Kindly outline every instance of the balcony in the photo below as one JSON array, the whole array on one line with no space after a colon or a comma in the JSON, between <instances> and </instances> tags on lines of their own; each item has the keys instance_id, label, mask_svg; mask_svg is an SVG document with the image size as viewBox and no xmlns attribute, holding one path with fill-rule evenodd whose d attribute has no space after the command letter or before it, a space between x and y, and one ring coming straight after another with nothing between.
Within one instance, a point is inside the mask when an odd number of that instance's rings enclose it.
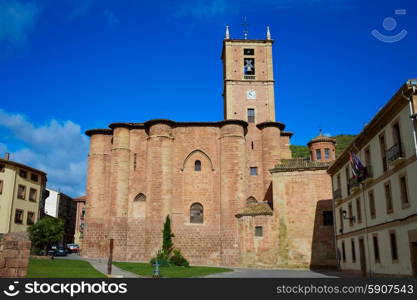
<instances>
[{"instance_id":1,"label":"balcony","mask_svg":"<svg viewBox=\"0 0 417 300\"><path fill-rule=\"evenodd\" d=\"M404 157L404 156L401 144L394 144L392 147L387 150L387 156L388 164L391 165L395 165L401 161Z\"/></svg>"},{"instance_id":2,"label":"balcony","mask_svg":"<svg viewBox=\"0 0 417 300\"><path fill-rule=\"evenodd\" d=\"M353 193L354 189L359 188L359 186L360 182L359 177L353 177L349 179L348 184L349 188Z\"/></svg>"},{"instance_id":3,"label":"balcony","mask_svg":"<svg viewBox=\"0 0 417 300\"><path fill-rule=\"evenodd\" d=\"M359 179L360 183L362 181L366 182L372 179L373 177L373 173L372 166L366 166L364 170L362 175L361 175Z\"/></svg>"},{"instance_id":4,"label":"balcony","mask_svg":"<svg viewBox=\"0 0 417 300\"><path fill-rule=\"evenodd\" d=\"M340 188L336 189L333 193L333 196L334 200L341 199L342 197L342 192Z\"/></svg>"},{"instance_id":5,"label":"balcony","mask_svg":"<svg viewBox=\"0 0 417 300\"><path fill-rule=\"evenodd\" d=\"M359 188L360 184L360 183L365 182L365 183L369 180L373 178L373 174L372 167L370 166L366 166L359 174L357 177L353 177L349 179L348 184L349 189L350 189L353 193L356 188Z\"/></svg>"}]
</instances>

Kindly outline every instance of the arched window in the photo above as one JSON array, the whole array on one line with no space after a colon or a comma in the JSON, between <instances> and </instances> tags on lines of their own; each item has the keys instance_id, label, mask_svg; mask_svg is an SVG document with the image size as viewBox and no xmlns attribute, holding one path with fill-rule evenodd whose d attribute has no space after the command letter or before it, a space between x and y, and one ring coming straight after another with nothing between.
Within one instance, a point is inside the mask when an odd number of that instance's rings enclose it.
<instances>
[{"instance_id":1,"label":"arched window","mask_svg":"<svg viewBox=\"0 0 417 300\"><path fill-rule=\"evenodd\" d=\"M201 171L201 161L200 160L196 160L195 163L195 169L194 167L195 171Z\"/></svg>"},{"instance_id":2,"label":"arched window","mask_svg":"<svg viewBox=\"0 0 417 300\"><path fill-rule=\"evenodd\" d=\"M257 202L257 200L253 197L252 196L250 197L246 200L246 204L249 205L256 204Z\"/></svg>"},{"instance_id":3,"label":"arched window","mask_svg":"<svg viewBox=\"0 0 417 300\"><path fill-rule=\"evenodd\" d=\"M190 210L190 223L203 223L204 214L203 211L203 206L199 203L195 203L191 205Z\"/></svg>"},{"instance_id":4,"label":"arched window","mask_svg":"<svg viewBox=\"0 0 417 300\"><path fill-rule=\"evenodd\" d=\"M135 203L137 201L146 201L146 197L143 193L139 193L134 199Z\"/></svg>"}]
</instances>

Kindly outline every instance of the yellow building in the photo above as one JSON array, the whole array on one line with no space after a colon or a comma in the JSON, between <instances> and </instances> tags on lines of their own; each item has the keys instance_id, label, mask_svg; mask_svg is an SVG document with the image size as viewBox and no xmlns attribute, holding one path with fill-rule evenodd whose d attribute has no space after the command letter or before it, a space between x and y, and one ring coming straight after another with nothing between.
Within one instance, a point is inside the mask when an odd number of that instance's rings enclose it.
<instances>
[{"instance_id":1,"label":"yellow building","mask_svg":"<svg viewBox=\"0 0 417 300\"><path fill-rule=\"evenodd\" d=\"M374 117L356 138L338 158L328 170L332 178L334 201L335 230L340 268L344 271L371 276L417 276L417 152L416 122L417 100L416 92L417 80L409 80ZM350 160L351 153L355 153L365 167L357 176L353 176Z\"/></svg>"},{"instance_id":2,"label":"yellow building","mask_svg":"<svg viewBox=\"0 0 417 300\"><path fill-rule=\"evenodd\" d=\"M0 158L0 233L17 232L25 232L28 225L34 224L38 219L42 204L42 197L44 193L46 182L46 173L22 164L10 160L7 153L5 159Z\"/></svg>"}]
</instances>

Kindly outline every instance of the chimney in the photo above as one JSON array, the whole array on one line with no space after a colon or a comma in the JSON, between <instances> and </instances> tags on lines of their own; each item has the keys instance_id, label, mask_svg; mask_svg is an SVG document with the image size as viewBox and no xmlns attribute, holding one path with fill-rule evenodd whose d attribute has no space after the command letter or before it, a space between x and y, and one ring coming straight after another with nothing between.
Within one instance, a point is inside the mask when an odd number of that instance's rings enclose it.
<instances>
[{"instance_id":1,"label":"chimney","mask_svg":"<svg viewBox=\"0 0 417 300\"><path fill-rule=\"evenodd\" d=\"M10 158L10 154L11 153L7 152L5 154L5 160L9 160Z\"/></svg>"}]
</instances>

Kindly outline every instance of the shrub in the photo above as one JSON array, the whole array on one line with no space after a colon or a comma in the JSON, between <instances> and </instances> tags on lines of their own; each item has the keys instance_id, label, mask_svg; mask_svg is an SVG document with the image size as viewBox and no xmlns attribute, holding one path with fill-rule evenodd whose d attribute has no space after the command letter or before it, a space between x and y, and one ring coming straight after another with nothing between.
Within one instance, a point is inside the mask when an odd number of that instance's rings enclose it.
<instances>
[{"instance_id":1,"label":"shrub","mask_svg":"<svg viewBox=\"0 0 417 300\"><path fill-rule=\"evenodd\" d=\"M169 256L166 252L162 250L158 250L155 257L153 257L150 261L151 265L155 265L156 263L157 260L158 262L160 267L165 267L169 266L169 260L170 262Z\"/></svg>"},{"instance_id":2,"label":"shrub","mask_svg":"<svg viewBox=\"0 0 417 300\"><path fill-rule=\"evenodd\" d=\"M170 258L170 263L177 266L182 266L187 267L189 266L189 262L184 258L179 249L175 249L173 250L173 254Z\"/></svg>"},{"instance_id":3,"label":"shrub","mask_svg":"<svg viewBox=\"0 0 417 300\"><path fill-rule=\"evenodd\" d=\"M169 215L167 215L166 220L164 224L163 231L162 249L158 250L155 256L150 261L150 265L155 265L158 260L158 262L160 267L166 267L171 264L177 266L181 266L188 267L189 263L183 256L179 250L174 248L174 245L172 239L174 235L171 230L171 221Z\"/></svg>"}]
</instances>

